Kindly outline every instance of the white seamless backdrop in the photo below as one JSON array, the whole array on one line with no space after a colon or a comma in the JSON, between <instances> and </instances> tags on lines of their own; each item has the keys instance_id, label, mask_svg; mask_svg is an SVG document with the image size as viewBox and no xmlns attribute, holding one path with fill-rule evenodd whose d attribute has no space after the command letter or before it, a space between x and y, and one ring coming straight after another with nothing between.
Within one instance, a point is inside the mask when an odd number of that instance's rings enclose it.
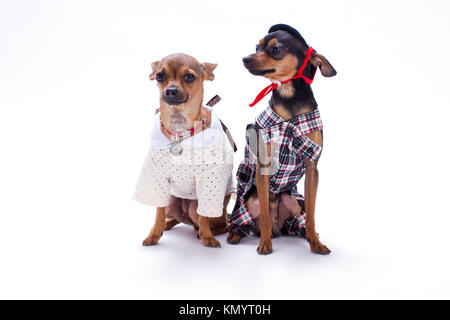
<instances>
[{"instance_id":1,"label":"white seamless backdrop","mask_svg":"<svg viewBox=\"0 0 450 320\"><path fill-rule=\"evenodd\" d=\"M449 158L449 109L450 3L444 0L384 1L212 1L0 0L0 298L74 298L203 299L426 298L450 298L448 231L450 221L448 204ZM274 240L274 253L268 257L256 255L257 238L252 236L237 247L226 244L226 235L219 236L222 249L204 248L186 225L165 233L158 246L145 248L140 245L153 223L155 209L132 202L131 197L148 145L159 94L155 84L148 80L151 62L175 52L187 52L201 61L218 63L215 81L205 83L205 100L218 93L224 99L214 108L229 127L240 149L235 155L236 165L242 158L246 124L267 106L268 97L252 109L248 104L268 81L251 75L243 68L241 58L252 52L258 40L276 23L288 23L299 30L311 46L327 57L339 73L335 78L324 78L318 73L313 86L325 127L325 148L319 165L320 180L317 204L317 229L323 242L334 252L329 256L312 255L305 240L283 237Z\"/></svg>"}]
</instances>

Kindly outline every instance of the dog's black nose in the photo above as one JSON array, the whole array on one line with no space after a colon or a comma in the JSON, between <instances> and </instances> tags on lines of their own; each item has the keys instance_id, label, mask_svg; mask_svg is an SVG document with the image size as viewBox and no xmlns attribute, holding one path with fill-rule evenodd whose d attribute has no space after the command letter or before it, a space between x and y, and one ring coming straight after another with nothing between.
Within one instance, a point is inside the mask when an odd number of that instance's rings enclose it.
<instances>
[{"instance_id":1,"label":"dog's black nose","mask_svg":"<svg viewBox=\"0 0 450 320\"><path fill-rule=\"evenodd\" d=\"M175 87L170 87L166 89L165 93L167 97L173 97L178 95L178 89Z\"/></svg>"},{"instance_id":2,"label":"dog's black nose","mask_svg":"<svg viewBox=\"0 0 450 320\"><path fill-rule=\"evenodd\" d=\"M246 56L248 57L244 57L242 60L245 66L246 65L247 65L251 63L252 61L252 57L250 56Z\"/></svg>"}]
</instances>

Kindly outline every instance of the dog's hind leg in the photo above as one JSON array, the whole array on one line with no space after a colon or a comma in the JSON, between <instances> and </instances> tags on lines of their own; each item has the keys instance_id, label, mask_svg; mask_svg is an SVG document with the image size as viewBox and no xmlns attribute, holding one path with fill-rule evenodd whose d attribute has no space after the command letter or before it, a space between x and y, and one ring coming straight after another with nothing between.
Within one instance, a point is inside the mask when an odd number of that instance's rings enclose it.
<instances>
[{"instance_id":1,"label":"dog's hind leg","mask_svg":"<svg viewBox=\"0 0 450 320\"><path fill-rule=\"evenodd\" d=\"M238 233L231 231L228 236L227 238L227 242L230 244L239 244L241 240L241 236Z\"/></svg>"},{"instance_id":2,"label":"dog's hind leg","mask_svg":"<svg viewBox=\"0 0 450 320\"><path fill-rule=\"evenodd\" d=\"M229 230L228 224L226 220L227 220L227 214L225 213L220 219L225 221L221 221L218 223L211 224L211 231L213 235L219 235L228 232Z\"/></svg>"},{"instance_id":3,"label":"dog's hind leg","mask_svg":"<svg viewBox=\"0 0 450 320\"><path fill-rule=\"evenodd\" d=\"M231 231L230 231L227 237L227 242L234 245L240 243L241 239L241 237L237 232ZM230 218L230 217L227 213L227 217L226 218L228 222Z\"/></svg>"},{"instance_id":4,"label":"dog's hind leg","mask_svg":"<svg viewBox=\"0 0 450 320\"><path fill-rule=\"evenodd\" d=\"M225 233L229 231L228 222L228 220L227 207L231 197L231 194L225 196L224 201L223 208L223 212L222 216L218 218L214 218L210 219L211 227L211 231L213 235L217 235Z\"/></svg>"},{"instance_id":5,"label":"dog's hind leg","mask_svg":"<svg viewBox=\"0 0 450 320\"><path fill-rule=\"evenodd\" d=\"M175 226L181 222L174 218L170 218L165 220L165 226L164 231L166 231L170 230Z\"/></svg>"},{"instance_id":6,"label":"dog's hind leg","mask_svg":"<svg viewBox=\"0 0 450 320\"><path fill-rule=\"evenodd\" d=\"M228 226L224 226L220 227L216 227L211 229L211 231L214 236L217 235L218 235L228 232L229 230Z\"/></svg>"},{"instance_id":7,"label":"dog's hind leg","mask_svg":"<svg viewBox=\"0 0 450 320\"><path fill-rule=\"evenodd\" d=\"M166 208L165 212L166 214L165 227L164 231L170 230L179 223L183 223L193 225L193 223L189 216L188 212L188 208L190 204L193 200L182 199L177 197L171 196L169 200L169 204Z\"/></svg>"}]
</instances>

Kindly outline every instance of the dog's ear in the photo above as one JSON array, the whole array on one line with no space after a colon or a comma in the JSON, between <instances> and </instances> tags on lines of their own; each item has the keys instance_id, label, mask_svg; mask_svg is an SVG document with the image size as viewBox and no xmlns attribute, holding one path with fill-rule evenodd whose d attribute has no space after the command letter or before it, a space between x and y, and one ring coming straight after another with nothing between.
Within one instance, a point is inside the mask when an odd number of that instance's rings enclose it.
<instances>
[{"instance_id":1,"label":"dog's ear","mask_svg":"<svg viewBox=\"0 0 450 320\"><path fill-rule=\"evenodd\" d=\"M209 63L204 63L202 64L204 76L205 81L206 80L214 80L215 77L213 73L214 70L217 66L217 64Z\"/></svg>"},{"instance_id":2,"label":"dog's ear","mask_svg":"<svg viewBox=\"0 0 450 320\"><path fill-rule=\"evenodd\" d=\"M310 61L313 66L318 67L319 67L321 72L324 77L332 77L336 75L337 73L336 71L325 57L315 52L314 51L311 55Z\"/></svg>"},{"instance_id":3,"label":"dog's ear","mask_svg":"<svg viewBox=\"0 0 450 320\"><path fill-rule=\"evenodd\" d=\"M149 79L151 80L155 80L156 78L156 74L158 69L159 63L159 61L156 61L151 64L152 70L151 74L149 75Z\"/></svg>"}]
</instances>

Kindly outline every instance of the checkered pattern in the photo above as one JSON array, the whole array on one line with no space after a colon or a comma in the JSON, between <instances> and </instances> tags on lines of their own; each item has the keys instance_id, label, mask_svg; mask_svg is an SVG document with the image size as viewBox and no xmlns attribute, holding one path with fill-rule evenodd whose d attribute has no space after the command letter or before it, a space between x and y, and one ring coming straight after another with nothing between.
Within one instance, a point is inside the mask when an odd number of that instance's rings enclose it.
<instances>
[{"instance_id":1,"label":"checkered pattern","mask_svg":"<svg viewBox=\"0 0 450 320\"><path fill-rule=\"evenodd\" d=\"M265 143L275 146L275 157L279 162L276 172L272 173L269 183L269 191L276 194L287 192L296 198L304 210L304 198L297 191L297 184L304 174L305 168L302 157L313 161L317 160L323 148L310 139L305 135L323 128L318 109L285 122L272 108L268 108L258 116L255 124L248 125L246 139L245 156L238 168L237 177L237 201L230 218L230 229L244 237L255 231L255 222L245 203L247 199L246 195L255 184L256 160L256 152L250 148L251 134L249 129L256 127L260 128ZM282 230L285 234L304 237L305 233L304 229L306 216L303 210L295 216L287 220Z\"/></svg>"}]
</instances>

